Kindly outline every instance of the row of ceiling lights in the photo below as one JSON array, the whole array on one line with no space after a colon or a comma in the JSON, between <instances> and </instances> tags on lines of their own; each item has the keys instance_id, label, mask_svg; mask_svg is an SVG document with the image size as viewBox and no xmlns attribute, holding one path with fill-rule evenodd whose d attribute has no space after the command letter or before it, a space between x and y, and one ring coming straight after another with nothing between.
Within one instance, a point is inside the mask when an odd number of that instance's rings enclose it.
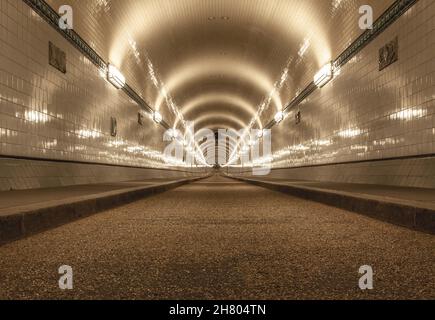
<instances>
[{"instance_id":1,"label":"row of ceiling lights","mask_svg":"<svg viewBox=\"0 0 435 320\"><path fill-rule=\"evenodd\" d=\"M108 63L107 70L107 79L117 90L124 88L126 85L126 79L124 75L120 71L120 70L113 65ZM182 139L182 141L178 141L179 135L176 129L169 129L169 135L172 139L177 141L188 147L187 150L189 152L193 152L194 148L192 147L190 141ZM162 115L157 111L153 111L153 120L158 124L162 123L163 119ZM202 155L198 155L200 163L204 165L208 165L205 160L203 154Z\"/></svg>"},{"instance_id":2,"label":"row of ceiling lights","mask_svg":"<svg viewBox=\"0 0 435 320\"><path fill-rule=\"evenodd\" d=\"M314 77L314 84L319 88L324 87L333 77L333 70L332 61L319 70ZM118 89L121 89L125 86L126 82L125 76L113 65L109 63L107 70L107 80L114 86ZM274 120L277 125L284 120L285 116L284 111L280 111L275 114ZM163 119L162 115L158 111L154 111L153 118L156 123L162 123Z\"/></svg>"},{"instance_id":3,"label":"row of ceiling lights","mask_svg":"<svg viewBox=\"0 0 435 320\"><path fill-rule=\"evenodd\" d=\"M324 87L328 82L332 80L333 76L333 68L332 61L322 68L315 74L314 79L314 84L319 88ZM126 80L124 75L113 65L109 63L107 70L107 79L115 88L120 89L124 88L126 84ZM285 113L282 111L280 111L275 114L274 120L276 124L281 123L285 117ZM156 110L153 115L153 120L157 123L162 123L163 119L162 115ZM261 139L263 137L264 131L260 129L257 133L257 139ZM173 139L177 137L176 130L172 130ZM242 146L242 151L248 147L246 146Z\"/></svg>"}]
</instances>

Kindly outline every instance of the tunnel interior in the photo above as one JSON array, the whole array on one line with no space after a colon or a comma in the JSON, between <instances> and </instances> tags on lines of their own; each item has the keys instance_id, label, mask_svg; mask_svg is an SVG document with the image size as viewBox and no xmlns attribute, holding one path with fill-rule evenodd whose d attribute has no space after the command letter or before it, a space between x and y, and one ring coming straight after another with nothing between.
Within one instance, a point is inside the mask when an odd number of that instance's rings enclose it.
<instances>
[{"instance_id":1,"label":"tunnel interior","mask_svg":"<svg viewBox=\"0 0 435 320\"><path fill-rule=\"evenodd\" d=\"M424 1L254 1L248 6L245 1L94 1L27 0L14 3L2 1L3 58L1 153L5 170L0 179L0 190L15 190L109 182L130 181L135 174L138 179L155 176L155 168L170 176L186 176L220 167L222 172L240 176L265 175L278 179L324 181L340 183L378 184L406 187L433 188L435 183L432 158L434 149L433 86L433 38L430 12L433 7Z\"/></svg>"},{"instance_id":2,"label":"tunnel interior","mask_svg":"<svg viewBox=\"0 0 435 320\"><path fill-rule=\"evenodd\" d=\"M77 297L126 298L120 292L129 285L134 297L147 298L326 298L370 298L354 288L351 274L357 265L376 264L381 275L389 281L385 290L373 293L372 298L434 298L435 164L435 1L429 0L0 0L0 255L8 259L0 259L0 297L33 298L49 275L41 276L29 291L19 289L17 274L36 262L45 269L60 263L61 252L51 247L53 258L43 254L45 246L69 238L67 259L87 270L83 275L92 286L82 288ZM146 294L125 275L111 292L104 292L92 278L93 267L79 259L82 255L100 259L115 270L108 277L116 278L123 268L135 273L135 255L152 259L139 265L155 271L156 277L140 278L156 292ZM386 275L393 265L400 268L407 253L410 257L405 272ZM294 287L287 272L306 279ZM168 287L158 285L160 273L167 275ZM400 292L399 280L409 279L406 292ZM57 288L49 287L43 294L56 298ZM292 259L300 263L285 271L285 267ZM337 291L330 281L341 278ZM366 246L371 252L360 252L358 248ZM235 284L237 280L245 284L245 290ZM101 252L91 245L98 242Z\"/></svg>"}]
</instances>

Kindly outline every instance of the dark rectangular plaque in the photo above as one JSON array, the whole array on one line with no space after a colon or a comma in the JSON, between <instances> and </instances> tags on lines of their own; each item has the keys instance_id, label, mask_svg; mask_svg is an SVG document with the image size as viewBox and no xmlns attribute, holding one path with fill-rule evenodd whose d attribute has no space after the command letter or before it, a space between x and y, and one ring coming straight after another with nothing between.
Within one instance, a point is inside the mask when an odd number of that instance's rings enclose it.
<instances>
[{"instance_id":1,"label":"dark rectangular plaque","mask_svg":"<svg viewBox=\"0 0 435 320\"><path fill-rule=\"evenodd\" d=\"M116 137L117 135L117 119L113 117L111 119L111 135L112 137Z\"/></svg>"},{"instance_id":2,"label":"dark rectangular plaque","mask_svg":"<svg viewBox=\"0 0 435 320\"><path fill-rule=\"evenodd\" d=\"M398 61L398 37L396 37L396 38L387 44L379 50L379 71L381 71L397 61Z\"/></svg>"},{"instance_id":3,"label":"dark rectangular plaque","mask_svg":"<svg viewBox=\"0 0 435 320\"><path fill-rule=\"evenodd\" d=\"M66 72L66 53L57 47L51 42L49 42L49 64L61 72L65 74Z\"/></svg>"},{"instance_id":4,"label":"dark rectangular plaque","mask_svg":"<svg viewBox=\"0 0 435 320\"><path fill-rule=\"evenodd\" d=\"M302 120L302 116L300 111L298 111L295 116L296 124L300 124Z\"/></svg>"},{"instance_id":5,"label":"dark rectangular plaque","mask_svg":"<svg viewBox=\"0 0 435 320\"><path fill-rule=\"evenodd\" d=\"M143 125L143 121L144 117L142 113L140 111L138 114L138 123L139 125Z\"/></svg>"}]
</instances>

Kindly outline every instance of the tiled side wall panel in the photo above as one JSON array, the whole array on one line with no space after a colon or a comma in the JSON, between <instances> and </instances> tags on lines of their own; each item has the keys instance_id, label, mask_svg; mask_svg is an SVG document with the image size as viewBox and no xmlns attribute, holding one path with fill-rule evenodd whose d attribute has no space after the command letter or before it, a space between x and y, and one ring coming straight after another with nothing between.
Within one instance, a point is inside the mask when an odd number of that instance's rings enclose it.
<instances>
[{"instance_id":1,"label":"tiled side wall panel","mask_svg":"<svg viewBox=\"0 0 435 320\"><path fill-rule=\"evenodd\" d=\"M420 0L416 5L342 68L333 81L313 94L281 124L273 129L274 164L275 168L288 168L316 165L435 154L435 0ZM378 57L380 48L398 36L399 42L399 61L382 71L379 71ZM398 185L415 185L415 170L401 165L399 172L392 168L379 164L384 175L392 178ZM296 177L302 172L306 173L305 179L322 180L340 180L343 175L338 172L333 176L323 174L318 170L293 169L289 171ZM358 167L358 181L378 183L378 179L372 179L375 171L379 171L377 164ZM298 125L294 122L294 112L301 110L303 121ZM425 166L423 159L409 162L413 169L420 163L422 170ZM420 183L427 186L426 177Z\"/></svg>"},{"instance_id":2,"label":"tiled side wall panel","mask_svg":"<svg viewBox=\"0 0 435 320\"><path fill-rule=\"evenodd\" d=\"M204 175L204 171L199 169L190 171L148 169L90 164L80 164L45 161L24 160L12 159L0 159L0 191L19 190L42 188L47 188L77 185L82 185L102 183L109 183L123 181L155 180L157 184L160 179L167 180L177 180L194 176Z\"/></svg>"},{"instance_id":3,"label":"tiled side wall panel","mask_svg":"<svg viewBox=\"0 0 435 320\"><path fill-rule=\"evenodd\" d=\"M128 166L161 168L165 167L160 156L163 149L163 130L150 119L146 118L143 127L138 124L137 115L140 108L122 92L117 90L105 80L97 68L59 34L36 14L21 0L0 0L0 155L10 157L24 157L110 164ZM49 40L64 51L67 57L67 73L63 74L48 64ZM118 125L118 134L115 138L111 136L111 117L116 117ZM118 179L124 179L119 174ZM7 177L0 176L0 180Z\"/></svg>"},{"instance_id":4,"label":"tiled side wall panel","mask_svg":"<svg viewBox=\"0 0 435 320\"><path fill-rule=\"evenodd\" d=\"M298 168L274 169L266 178L278 179L287 181L298 180L309 180L346 183L388 185L406 187L431 188L435 188L435 157L425 158L393 160L346 164L339 164L323 166ZM229 174L252 177L252 171L242 171L233 169ZM264 177L258 176L253 178L260 179Z\"/></svg>"}]
</instances>

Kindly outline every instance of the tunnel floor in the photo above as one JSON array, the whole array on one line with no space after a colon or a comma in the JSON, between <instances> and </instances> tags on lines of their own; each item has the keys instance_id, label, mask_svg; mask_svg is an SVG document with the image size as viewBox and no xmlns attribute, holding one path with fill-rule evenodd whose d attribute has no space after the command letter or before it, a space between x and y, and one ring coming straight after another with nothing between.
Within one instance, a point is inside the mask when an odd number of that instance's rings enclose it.
<instances>
[{"instance_id":1,"label":"tunnel floor","mask_svg":"<svg viewBox=\"0 0 435 320\"><path fill-rule=\"evenodd\" d=\"M343 210L285 195L218 176L214 177L96 215L29 238L0 247L0 299L244 299L435 299L435 237L381 222ZM359 269L364 264L374 268L374 289L363 291L358 288ZM60 291L58 268L63 265L72 266L74 274L74 290Z\"/></svg>"}]
</instances>

